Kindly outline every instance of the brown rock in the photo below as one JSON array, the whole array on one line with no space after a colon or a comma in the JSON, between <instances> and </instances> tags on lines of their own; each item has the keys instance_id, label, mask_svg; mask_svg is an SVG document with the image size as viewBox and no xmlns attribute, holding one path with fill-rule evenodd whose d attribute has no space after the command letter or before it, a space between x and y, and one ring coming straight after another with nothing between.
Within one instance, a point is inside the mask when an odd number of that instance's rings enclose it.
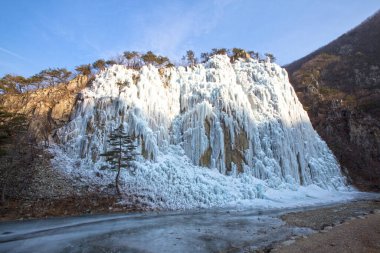
<instances>
[{"instance_id":1,"label":"brown rock","mask_svg":"<svg viewBox=\"0 0 380 253\"><path fill-rule=\"evenodd\" d=\"M8 94L0 96L0 102L7 111L24 114L30 119L30 127L39 141L40 140L47 140L52 131L63 124L68 121L73 107L76 101L78 92L84 88L89 81L88 77L86 76L79 75L68 83L28 92L23 94Z\"/></svg>"}]
</instances>

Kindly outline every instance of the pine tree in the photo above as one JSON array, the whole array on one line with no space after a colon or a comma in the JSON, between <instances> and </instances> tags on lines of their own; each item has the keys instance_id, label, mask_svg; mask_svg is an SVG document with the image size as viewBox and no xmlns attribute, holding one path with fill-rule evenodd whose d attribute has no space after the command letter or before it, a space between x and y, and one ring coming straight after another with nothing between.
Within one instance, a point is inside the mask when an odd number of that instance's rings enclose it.
<instances>
[{"instance_id":1,"label":"pine tree","mask_svg":"<svg viewBox=\"0 0 380 253\"><path fill-rule=\"evenodd\" d=\"M265 53L265 56L268 57L270 62L273 63L277 60L276 59L275 56L271 53Z\"/></svg>"},{"instance_id":2,"label":"pine tree","mask_svg":"<svg viewBox=\"0 0 380 253\"><path fill-rule=\"evenodd\" d=\"M211 52L211 56L216 55L228 55L229 51L228 49L224 48L213 48Z\"/></svg>"},{"instance_id":3,"label":"pine tree","mask_svg":"<svg viewBox=\"0 0 380 253\"><path fill-rule=\"evenodd\" d=\"M25 90L26 80L24 77L15 75L7 74L0 79L0 94L5 93L21 93Z\"/></svg>"},{"instance_id":4,"label":"pine tree","mask_svg":"<svg viewBox=\"0 0 380 253\"><path fill-rule=\"evenodd\" d=\"M116 61L112 60L107 60L106 62L106 66L108 66L109 67L114 65L117 64Z\"/></svg>"},{"instance_id":5,"label":"pine tree","mask_svg":"<svg viewBox=\"0 0 380 253\"><path fill-rule=\"evenodd\" d=\"M91 66L92 68L91 64L82 64L84 65L77 66L75 69L78 73L86 76L90 75L92 73L91 70Z\"/></svg>"},{"instance_id":6,"label":"pine tree","mask_svg":"<svg viewBox=\"0 0 380 253\"><path fill-rule=\"evenodd\" d=\"M125 51L123 54L123 55L127 61L127 66L133 68L138 69L141 65L141 57L140 53L139 53L135 51Z\"/></svg>"},{"instance_id":7,"label":"pine tree","mask_svg":"<svg viewBox=\"0 0 380 253\"><path fill-rule=\"evenodd\" d=\"M190 50L189 49L186 53L186 56L187 64L188 62L189 66L193 66L197 63L197 59L196 59L194 51Z\"/></svg>"},{"instance_id":8,"label":"pine tree","mask_svg":"<svg viewBox=\"0 0 380 253\"><path fill-rule=\"evenodd\" d=\"M248 58L247 57L247 53L244 49L238 48L233 48L232 50L232 54L231 61L233 62L239 59L239 58L244 59Z\"/></svg>"},{"instance_id":9,"label":"pine tree","mask_svg":"<svg viewBox=\"0 0 380 253\"><path fill-rule=\"evenodd\" d=\"M157 57L152 51L148 51L147 53L142 55L141 57L145 64L153 64L155 61L156 63Z\"/></svg>"},{"instance_id":10,"label":"pine tree","mask_svg":"<svg viewBox=\"0 0 380 253\"><path fill-rule=\"evenodd\" d=\"M201 62L204 63L208 61L210 57L210 54L205 52L203 53L201 53Z\"/></svg>"},{"instance_id":11,"label":"pine tree","mask_svg":"<svg viewBox=\"0 0 380 253\"><path fill-rule=\"evenodd\" d=\"M251 50L251 51L246 52L250 55L250 57L253 59L259 60L259 53Z\"/></svg>"},{"instance_id":12,"label":"pine tree","mask_svg":"<svg viewBox=\"0 0 380 253\"><path fill-rule=\"evenodd\" d=\"M64 68L49 68L44 70L43 70L38 74L34 76L31 80L27 80L31 82L31 83L36 81L37 79L40 83L40 86L46 86L44 87L56 85L60 83L65 83L69 80L72 73L66 69Z\"/></svg>"},{"instance_id":13,"label":"pine tree","mask_svg":"<svg viewBox=\"0 0 380 253\"><path fill-rule=\"evenodd\" d=\"M105 69L106 65L106 61L102 59L100 59L96 61L92 64L92 67L100 72L101 71Z\"/></svg>"},{"instance_id":14,"label":"pine tree","mask_svg":"<svg viewBox=\"0 0 380 253\"><path fill-rule=\"evenodd\" d=\"M136 147L137 147L134 143L134 138L126 133L122 124L110 133L108 137L108 143L111 149L100 155L105 157L107 162L111 165L111 169L117 171L115 180L115 184L116 190L119 196L121 195L119 185L119 181L120 173L122 168L129 169L133 168L132 162L135 160L137 154L136 151Z\"/></svg>"}]
</instances>

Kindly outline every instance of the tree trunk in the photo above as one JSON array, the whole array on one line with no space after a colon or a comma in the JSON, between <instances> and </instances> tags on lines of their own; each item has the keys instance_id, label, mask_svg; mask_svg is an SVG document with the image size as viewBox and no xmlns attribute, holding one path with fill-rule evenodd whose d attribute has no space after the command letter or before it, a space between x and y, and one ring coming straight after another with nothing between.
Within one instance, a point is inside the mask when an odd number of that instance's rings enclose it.
<instances>
[{"instance_id":1,"label":"tree trunk","mask_svg":"<svg viewBox=\"0 0 380 253\"><path fill-rule=\"evenodd\" d=\"M120 171L120 167L119 165L118 170L115 180L116 190L118 195L121 196L121 192L119 186L119 181Z\"/></svg>"},{"instance_id":2,"label":"tree trunk","mask_svg":"<svg viewBox=\"0 0 380 253\"><path fill-rule=\"evenodd\" d=\"M2 189L1 198L0 205L5 205L5 195L6 187L6 183L4 183Z\"/></svg>"},{"instance_id":3,"label":"tree trunk","mask_svg":"<svg viewBox=\"0 0 380 253\"><path fill-rule=\"evenodd\" d=\"M119 149L118 166L118 170L115 180L116 190L118 195L121 196L121 194L119 186L119 179L121 168L121 160L122 150L122 146L121 137L119 137Z\"/></svg>"}]
</instances>

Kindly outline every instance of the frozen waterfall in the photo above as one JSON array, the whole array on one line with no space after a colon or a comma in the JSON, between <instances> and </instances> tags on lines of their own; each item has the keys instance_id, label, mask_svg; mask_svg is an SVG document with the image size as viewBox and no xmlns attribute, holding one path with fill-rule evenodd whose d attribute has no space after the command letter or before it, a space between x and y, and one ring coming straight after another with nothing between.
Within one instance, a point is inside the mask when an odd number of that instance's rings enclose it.
<instances>
[{"instance_id":1,"label":"frozen waterfall","mask_svg":"<svg viewBox=\"0 0 380 253\"><path fill-rule=\"evenodd\" d=\"M119 65L115 65L99 73L91 85L80 94L70 122L56 132L57 151L56 166L69 166L74 169L67 172L88 175L96 173L110 173L100 170L106 161L99 155L107 150L107 137L111 130L123 123L129 133L138 138L139 147L144 157L140 157L136 163L135 175L124 174L124 180L129 192L134 190L144 197L149 196L149 204L167 208L210 206L222 206L233 202L264 197L268 189L287 189L296 190L311 185L313 189L328 190L345 189L345 182L335 158L325 143L314 130L288 79L286 71L277 65L269 62L259 62L255 59L239 60L234 63L225 55L215 55L207 63L189 67L158 69L151 65L135 70Z\"/></svg>"}]
</instances>

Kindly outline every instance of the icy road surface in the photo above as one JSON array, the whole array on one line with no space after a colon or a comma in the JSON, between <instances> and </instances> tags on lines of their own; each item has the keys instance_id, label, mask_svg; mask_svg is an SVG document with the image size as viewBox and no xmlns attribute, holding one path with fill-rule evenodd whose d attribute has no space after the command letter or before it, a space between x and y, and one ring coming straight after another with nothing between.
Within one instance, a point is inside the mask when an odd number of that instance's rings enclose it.
<instances>
[{"instance_id":1,"label":"icy road surface","mask_svg":"<svg viewBox=\"0 0 380 253\"><path fill-rule=\"evenodd\" d=\"M221 251L236 252L243 252L268 246L275 242L288 240L292 236L313 233L311 229L294 227L287 225L278 217L283 214L296 211L319 208L316 206L300 208L272 209L253 209L237 210L221 209L173 212L126 214L93 215L77 217L53 218L41 220L19 221L6 222L0 223L0 252L140 252L217 252ZM380 199L380 194L374 194L362 193L357 195L357 199Z\"/></svg>"},{"instance_id":2,"label":"icy road surface","mask_svg":"<svg viewBox=\"0 0 380 253\"><path fill-rule=\"evenodd\" d=\"M40 220L18 221L4 222L0 223L0 252L110 252L220 252L248 252L255 249L266 247L274 243L287 240L293 236L309 234L314 231L308 228L293 227L286 224L279 218L280 215L291 212L319 208L337 204L331 202L324 205L319 204L307 207L277 208L264 208L260 207L236 210L224 209L207 209L195 211L125 214L92 215L77 217L53 218ZM360 193L356 192L356 197L350 200L380 199L380 194ZM340 203L349 202L346 200L341 200Z\"/></svg>"},{"instance_id":3,"label":"icy road surface","mask_svg":"<svg viewBox=\"0 0 380 253\"><path fill-rule=\"evenodd\" d=\"M265 246L277 240L284 240L294 235L311 233L313 230L286 226L277 216L280 211L265 212L257 211L240 211L215 210L209 211L179 213L151 214L107 215L69 218L59 218L33 221L4 223L0 225L0 252L131 252L212 252L230 249L242 250Z\"/></svg>"}]
</instances>

